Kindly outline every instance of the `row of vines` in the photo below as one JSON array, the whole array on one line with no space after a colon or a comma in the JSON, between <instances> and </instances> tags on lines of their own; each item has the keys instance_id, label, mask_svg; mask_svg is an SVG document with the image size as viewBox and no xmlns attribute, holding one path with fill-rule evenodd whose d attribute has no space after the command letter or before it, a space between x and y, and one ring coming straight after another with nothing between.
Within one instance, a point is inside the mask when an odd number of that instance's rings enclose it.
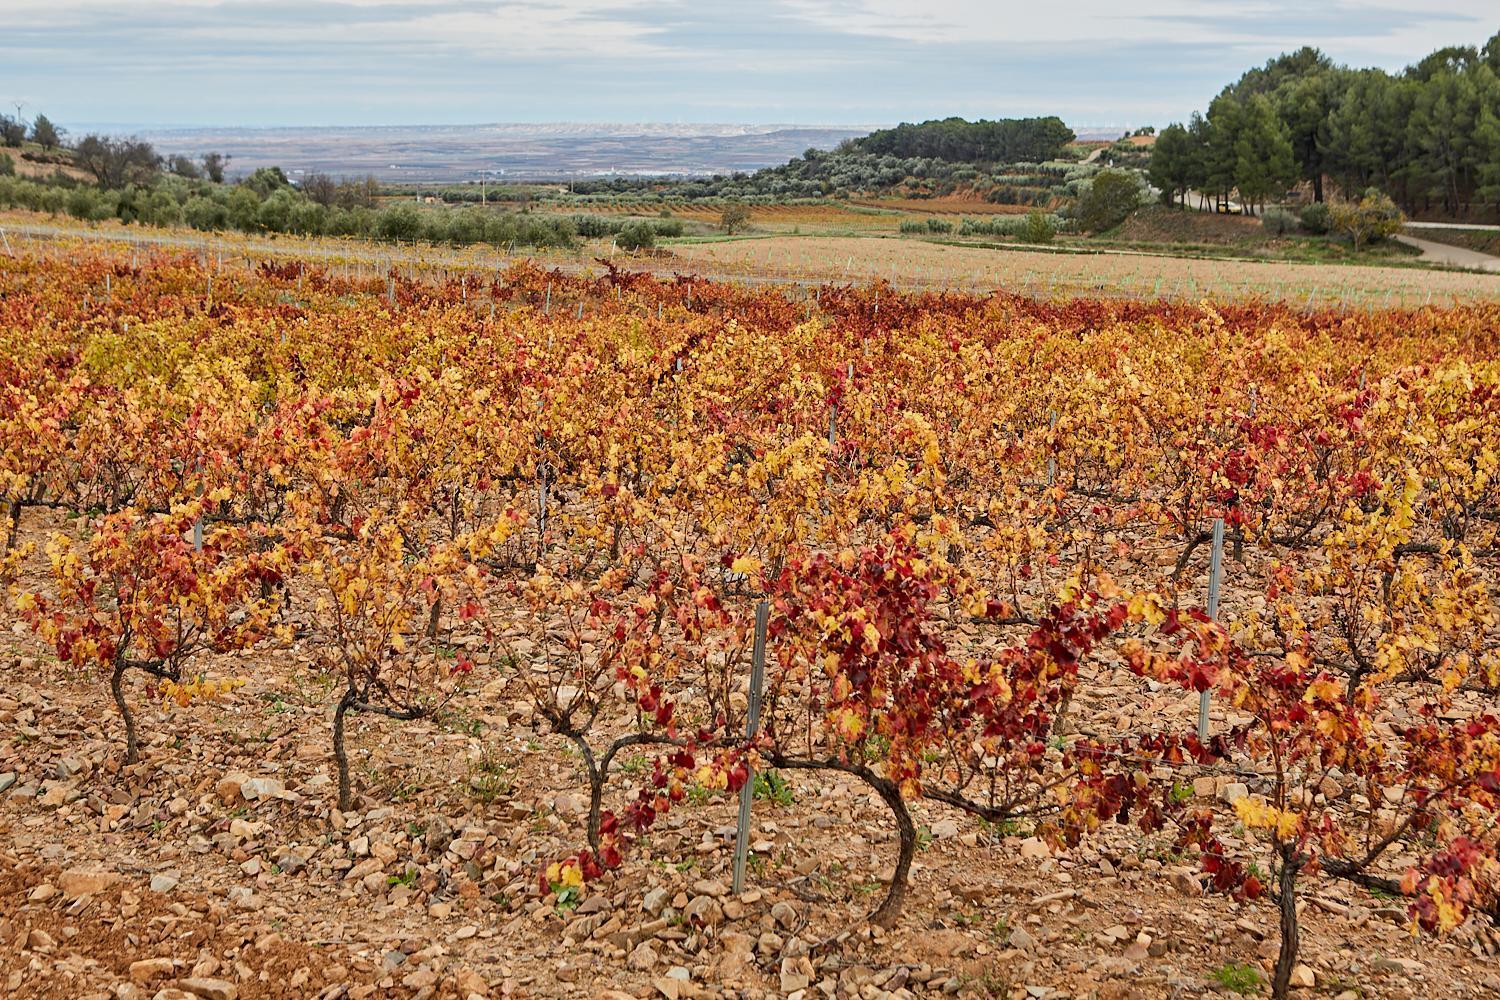
<instances>
[{"instance_id":1,"label":"row of vines","mask_svg":"<svg viewBox=\"0 0 1500 1000\"><path fill-rule=\"evenodd\" d=\"M799 294L616 272L586 278L519 264L481 284L342 277L298 262L227 273L187 255L140 260L81 252L0 256L0 484L11 607L67 666L95 671L121 718L127 759L139 753L133 682L180 702L233 690L232 652L302 645L342 679L327 709L340 809L356 801L344 739L354 716L425 717L501 675L584 759L592 790L577 853L540 871L539 892L607 877L691 782L735 791L756 767L840 772L865 782L889 809L900 836L895 876L873 920L899 920L917 834L907 805L920 797L993 822L1025 817L1064 848L1113 823L1170 835L1200 862L1212 891L1279 902L1283 945L1274 985L1284 996L1297 949L1296 895L1306 878L1341 878L1407 896L1415 926L1442 933L1495 917L1500 796L1500 622L1493 593L1500 564L1500 305L1376 312L933 294L828 285ZM1206 742L1161 720L1115 732L1071 708L1096 671L1128 667L1147 683L1210 693L1219 712ZM762 727L745 737L751 639L758 602L771 605ZM1225 520L1229 589L1215 619L1201 609L1210 526ZM1181 783L1203 773L1236 773L1251 792L1231 805L1180 795ZM625 748L657 755L630 798L607 790ZM68 526L45 539L26 529L29 516Z\"/></svg>"}]
</instances>

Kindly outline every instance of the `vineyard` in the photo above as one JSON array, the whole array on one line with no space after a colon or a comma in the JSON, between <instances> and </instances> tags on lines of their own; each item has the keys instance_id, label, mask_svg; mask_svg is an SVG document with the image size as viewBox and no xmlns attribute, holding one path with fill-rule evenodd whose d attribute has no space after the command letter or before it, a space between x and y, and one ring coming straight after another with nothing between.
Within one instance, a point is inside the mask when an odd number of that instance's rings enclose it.
<instances>
[{"instance_id":1,"label":"vineyard","mask_svg":"<svg viewBox=\"0 0 1500 1000\"><path fill-rule=\"evenodd\" d=\"M292 259L229 270L207 255L31 246L0 256L0 439L6 686L0 697L0 979L14 996L1168 997L1220 991L1360 997L1488 996L1500 986L1500 609L1500 303L1378 308L898 291L886 284L775 289L619 271L590 277L522 262L481 277L339 272ZM751 807L744 887L732 886L740 800Z\"/></svg>"}]
</instances>

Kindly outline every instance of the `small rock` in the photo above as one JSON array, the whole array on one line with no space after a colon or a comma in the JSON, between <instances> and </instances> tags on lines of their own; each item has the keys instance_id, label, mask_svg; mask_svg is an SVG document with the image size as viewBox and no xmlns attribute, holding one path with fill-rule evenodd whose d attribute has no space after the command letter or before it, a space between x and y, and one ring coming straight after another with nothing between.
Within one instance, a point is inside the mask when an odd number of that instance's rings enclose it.
<instances>
[{"instance_id":1,"label":"small rock","mask_svg":"<svg viewBox=\"0 0 1500 1000\"><path fill-rule=\"evenodd\" d=\"M63 894L70 898L96 894L105 890L119 881L121 876L110 872L94 872L78 870L61 872L58 881Z\"/></svg>"},{"instance_id":2,"label":"small rock","mask_svg":"<svg viewBox=\"0 0 1500 1000\"><path fill-rule=\"evenodd\" d=\"M1304 964L1299 964L1293 967L1290 977L1290 986L1294 988L1312 989L1316 984L1316 977L1312 968Z\"/></svg>"},{"instance_id":3,"label":"small rock","mask_svg":"<svg viewBox=\"0 0 1500 1000\"><path fill-rule=\"evenodd\" d=\"M151 877L149 885L150 891L161 894L169 893L179 885L179 877L169 873L158 873Z\"/></svg>"},{"instance_id":4,"label":"small rock","mask_svg":"<svg viewBox=\"0 0 1500 1000\"><path fill-rule=\"evenodd\" d=\"M679 979L668 977L658 977L652 981L653 987L667 1000L678 1000L691 994L692 990L691 985Z\"/></svg>"},{"instance_id":5,"label":"small rock","mask_svg":"<svg viewBox=\"0 0 1500 1000\"><path fill-rule=\"evenodd\" d=\"M730 931L722 935L720 939L723 949L717 968L717 979L722 982L737 980L751 970L754 962L754 942L749 935Z\"/></svg>"},{"instance_id":6,"label":"small rock","mask_svg":"<svg viewBox=\"0 0 1500 1000\"><path fill-rule=\"evenodd\" d=\"M1010 947L1025 951L1030 951L1038 945L1036 939L1022 927L1016 927L1007 938L1007 943Z\"/></svg>"},{"instance_id":7,"label":"small rock","mask_svg":"<svg viewBox=\"0 0 1500 1000\"><path fill-rule=\"evenodd\" d=\"M1043 859L1051 856L1051 852L1046 843L1037 837L1029 837L1021 841L1019 848L1020 858L1025 859Z\"/></svg>"},{"instance_id":8,"label":"small rock","mask_svg":"<svg viewBox=\"0 0 1500 1000\"><path fill-rule=\"evenodd\" d=\"M237 993L237 986L224 979L194 977L177 980L176 986L181 989L205 1000L235 1000Z\"/></svg>"},{"instance_id":9,"label":"small rock","mask_svg":"<svg viewBox=\"0 0 1500 1000\"><path fill-rule=\"evenodd\" d=\"M1261 941L1266 937L1265 932L1251 920L1245 917L1241 917L1236 921L1234 926L1239 930L1249 935L1256 941Z\"/></svg>"},{"instance_id":10,"label":"small rock","mask_svg":"<svg viewBox=\"0 0 1500 1000\"><path fill-rule=\"evenodd\" d=\"M428 819L426 831L424 835L424 845L430 853L437 854L447 849L454 839L454 832L450 823L446 817L441 815L434 815Z\"/></svg>"},{"instance_id":11,"label":"small rock","mask_svg":"<svg viewBox=\"0 0 1500 1000\"><path fill-rule=\"evenodd\" d=\"M242 787L244 783L250 780L250 776L243 772L233 772L227 774L216 783L215 789L217 795L222 802L228 805L235 805L242 797Z\"/></svg>"},{"instance_id":12,"label":"small rock","mask_svg":"<svg viewBox=\"0 0 1500 1000\"><path fill-rule=\"evenodd\" d=\"M602 894L596 894L588 897L575 909L574 914L578 916L600 913L608 913L613 909L608 897Z\"/></svg>"},{"instance_id":13,"label":"small rock","mask_svg":"<svg viewBox=\"0 0 1500 1000\"><path fill-rule=\"evenodd\" d=\"M0 773L0 794L3 794L16 784L17 780L17 774L13 772Z\"/></svg>"},{"instance_id":14,"label":"small rock","mask_svg":"<svg viewBox=\"0 0 1500 1000\"><path fill-rule=\"evenodd\" d=\"M460 969L455 975L455 985L459 993L466 997L488 997L490 990L489 985L483 977L473 969L465 967Z\"/></svg>"},{"instance_id":15,"label":"small rock","mask_svg":"<svg viewBox=\"0 0 1500 1000\"><path fill-rule=\"evenodd\" d=\"M770 914L779 926L790 929L800 921L796 908L786 901L781 901L772 906Z\"/></svg>"},{"instance_id":16,"label":"small rock","mask_svg":"<svg viewBox=\"0 0 1500 1000\"><path fill-rule=\"evenodd\" d=\"M278 797L285 791L284 783L277 779L266 777L259 777L249 779L241 784L239 791L241 796L248 801L257 801L262 799Z\"/></svg>"},{"instance_id":17,"label":"small rock","mask_svg":"<svg viewBox=\"0 0 1500 1000\"><path fill-rule=\"evenodd\" d=\"M631 970L642 972L649 971L655 967L659 960L658 954L649 942L642 942L628 955L627 964Z\"/></svg>"},{"instance_id":18,"label":"small rock","mask_svg":"<svg viewBox=\"0 0 1500 1000\"><path fill-rule=\"evenodd\" d=\"M723 915L722 907L714 897L707 895L700 895L694 897L683 910L684 917L704 924L710 924L719 922Z\"/></svg>"},{"instance_id":19,"label":"small rock","mask_svg":"<svg viewBox=\"0 0 1500 1000\"><path fill-rule=\"evenodd\" d=\"M1202 886L1195 874L1186 869L1174 868L1168 873L1169 881L1176 890L1185 895L1194 896L1201 896L1203 892Z\"/></svg>"},{"instance_id":20,"label":"small rock","mask_svg":"<svg viewBox=\"0 0 1500 1000\"><path fill-rule=\"evenodd\" d=\"M807 988L810 982L809 977L799 971L783 971L780 975L780 988L783 993L790 994Z\"/></svg>"},{"instance_id":21,"label":"small rock","mask_svg":"<svg viewBox=\"0 0 1500 1000\"><path fill-rule=\"evenodd\" d=\"M1220 799L1227 804L1232 804L1241 799L1247 798L1249 794L1247 785L1242 782L1229 782L1219 792Z\"/></svg>"},{"instance_id":22,"label":"small rock","mask_svg":"<svg viewBox=\"0 0 1500 1000\"><path fill-rule=\"evenodd\" d=\"M1401 958L1391 958L1381 957L1374 960L1371 967L1377 971L1389 971L1398 972L1407 975L1413 975L1422 972L1425 968L1422 963L1411 959Z\"/></svg>"},{"instance_id":23,"label":"small rock","mask_svg":"<svg viewBox=\"0 0 1500 1000\"><path fill-rule=\"evenodd\" d=\"M171 957L160 957L156 958L139 960L130 964L128 971L131 980L136 983L145 983L155 979L172 975L174 971L174 963Z\"/></svg>"},{"instance_id":24,"label":"small rock","mask_svg":"<svg viewBox=\"0 0 1500 1000\"><path fill-rule=\"evenodd\" d=\"M661 887L656 887L646 891L642 904L643 910L653 916L657 916L670 900L671 895L669 891Z\"/></svg>"},{"instance_id":25,"label":"small rock","mask_svg":"<svg viewBox=\"0 0 1500 1000\"><path fill-rule=\"evenodd\" d=\"M59 784L47 788L37 801L39 806L46 808L59 808L68 802L70 793L76 797L76 792L68 786Z\"/></svg>"},{"instance_id":26,"label":"small rock","mask_svg":"<svg viewBox=\"0 0 1500 1000\"><path fill-rule=\"evenodd\" d=\"M1144 961L1150 955L1150 948L1153 942L1152 936L1142 931L1126 949L1124 953L1125 958L1134 962Z\"/></svg>"},{"instance_id":27,"label":"small rock","mask_svg":"<svg viewBox=\"0 0 1500 1000\"><path fill-rule=\"evenodd\" d=\"M944 819L933 824L930 828L932 837L937 840L952 839L957 837L960 831L958 823L952 819Z\"/></svg>"}]
</instances>

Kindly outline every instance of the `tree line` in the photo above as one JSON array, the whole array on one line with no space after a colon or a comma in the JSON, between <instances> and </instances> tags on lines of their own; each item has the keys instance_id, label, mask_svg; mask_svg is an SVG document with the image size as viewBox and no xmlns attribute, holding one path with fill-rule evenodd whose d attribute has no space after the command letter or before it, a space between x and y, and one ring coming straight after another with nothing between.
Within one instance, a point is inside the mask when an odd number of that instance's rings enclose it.
<instances>
[{"instance_id":1,"label":"tree line","mask_svg":"<svg viewBox=\"0 0 1500 1000\"><path fill-rule=\"evenodd\" d=\"M1497 33L1483 47L1457 46L1440 49L1398 73L1336 65L1324 53L1309 47L1271 59L1263 66L1249 70L1214 98L1205 115L1195 112L1186 124L1172 124L1159 134L1149 168L1152 183L1170 200L1186 203L1189 190L1207 194L1225 204L1233 195L1245 206L1261 205L1300 182L1309 184L1315 202L1324 202L1330 183L1349 199L1373 186L1408 212L1463 216L1478 210L1500 210L1500 37Z\"/></svg>"},{"instance_id":2,"label":"tree line","mask_svg":"<svg viewBox=\"0 0 1500 1000\"><path fill-rule=\"evenodd\" d=\"M11 147L20 147L28 138L46 151L54 150L61 146L65 130L59 129L44 114L38 114L29 127L23 119L0 114L0 145Z\"/></svg>"},{"instance_id":3,"label":"tree line","mask_svg":"<svg viewBox=\"0 0 1500 1000\"><path fill-rule=\"evenodd\" d=\"M845 142L842 147L850 151L901 157L926 157L951 162L995 164L1000 163L1041 162L1057 158L1064 147L1076 138L1074 132L1056 116L1030 118L968 121L958 117L927 121L918 124L906 123Z\"/></svg>"}]
</instances>

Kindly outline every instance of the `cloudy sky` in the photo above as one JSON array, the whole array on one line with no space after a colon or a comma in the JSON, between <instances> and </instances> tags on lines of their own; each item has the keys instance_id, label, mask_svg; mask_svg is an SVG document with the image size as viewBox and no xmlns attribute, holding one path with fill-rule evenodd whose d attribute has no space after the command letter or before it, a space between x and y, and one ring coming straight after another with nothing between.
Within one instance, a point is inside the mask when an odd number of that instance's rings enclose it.
<instances>
[{"instance_id":1,"label":"cloudy sky","mask_svg":"<svg viewBox=\"0 0 1500 1000\"><path fill-rule=\"evenodd\" d=\"M22 101L27 117L41 109L60 124L271 125L593 121L767 122L870 125L953 114L979 118L1056 112L1075 126L1165 123L1201 106L1241 69L1303 44L1316 44L1342 63L1398 68L1445 44L1480 44L1500 27L1496 0L854 0L286 0L3 0L0 4L0 107Z\"/></svg>"}]
</instances>

